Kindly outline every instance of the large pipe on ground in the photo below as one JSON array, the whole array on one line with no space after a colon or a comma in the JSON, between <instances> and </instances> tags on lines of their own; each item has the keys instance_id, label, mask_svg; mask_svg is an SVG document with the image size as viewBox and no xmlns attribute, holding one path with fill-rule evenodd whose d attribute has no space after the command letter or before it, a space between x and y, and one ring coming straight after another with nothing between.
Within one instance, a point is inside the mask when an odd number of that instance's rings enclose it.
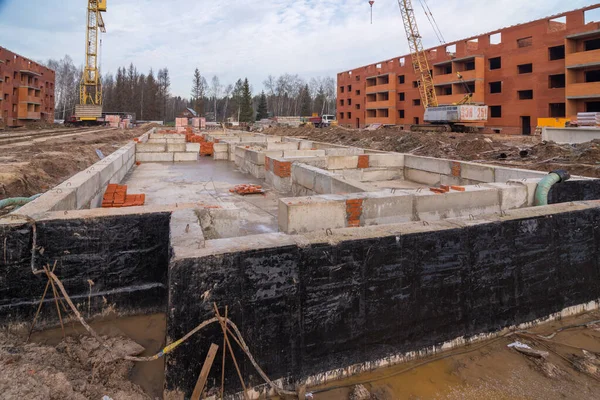
<instances>
[{"instance_id":1,"label":"large pipe on ground","mask_svg":"<svg viewBox=\"0 0 600 400\"><path fill-rule=\"evenodd\" d=\"M548 196L549 192L553 185L557 183L566 181L570 178L570 174L565 170L556 170L551 172L539 182L536 188L534 199L534 205L539 206L548 205Z\"/></svg>"},{"instance_id":2,"label":"large pipe on ground","mask_svg":"<svg viewBox=\"0 0 600 400\"><path fill-rule=\"evenodd\" d=\"M0 210L9 207L13 206L17 207L17 208L25 205L41 196L43 194L36 194L36 195L26 198L28 197L21 197L9 198L2 200L0 200Z\"/></svg>"}]
</instances>

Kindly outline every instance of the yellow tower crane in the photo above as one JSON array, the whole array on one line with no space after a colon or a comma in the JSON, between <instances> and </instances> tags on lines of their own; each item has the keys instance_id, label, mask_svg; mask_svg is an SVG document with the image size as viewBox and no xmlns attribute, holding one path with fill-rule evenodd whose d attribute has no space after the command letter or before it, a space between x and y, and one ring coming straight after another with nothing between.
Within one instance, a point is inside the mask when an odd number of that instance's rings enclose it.
<instances>
[{"instance_id":1,"label":"yellow tower crane","mask_svg":"<svg viewBox=\"0 0 600 400\"><path fill-rule=\"evenodd\" d=\"M75 110L75 114L69 122L76 124L91 124L103 122L102 115L102 89L100 73L98 66L99 48L99 39L100 33L106 33L105 25L101 14L107 10L106 0L87 0L86 35L86 49L85 64L80 85L80 101Z\"/></svg>"},{"instance_id":2,"label":"yellow tower crane","mask_svg":"<svg viewBox=\"0 0 600 400\"><path fill-rule=\"evenodd\" d=\"M471 102L472 94L460 74L456 75L465 86L468 94L459 103L447 105L439 105L432 74L427 56L423 46L411 0L398 0L411 55L412 64L415 73L419 79L418 84L422 104L425 108L424 119L428 124L416 124L411 126L411 130L416 131L475 131L479 128L477 124L486 122L488 117L488 107L483 105L466 104Z\"/></svg>"}]
</instances>

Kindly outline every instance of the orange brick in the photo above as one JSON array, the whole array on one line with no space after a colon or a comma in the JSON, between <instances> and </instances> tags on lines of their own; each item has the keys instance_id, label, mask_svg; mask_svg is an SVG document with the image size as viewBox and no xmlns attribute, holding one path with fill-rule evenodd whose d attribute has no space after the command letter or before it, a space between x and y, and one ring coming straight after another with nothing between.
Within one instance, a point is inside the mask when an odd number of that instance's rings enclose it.
<instances>
[{"instance_id":1,"label":"orange brick","mask_svg":"<svg viewBox=\"0 0 600 400\"><path fill-rule=\"evenodd\" d=\"M461 173L461 163L459 162L452 162L452 175L456 177L460 177Z\"/></svg>"},{"instance_id":2,"label":"orange brick","mask_svg":"<svg viewBox=\"0 0 600 400\"><path fill-rule=\"evenodd\" d=\"M465 190L466 189L462 186L451 186L451 188L452 190L464 192Z\"/></svg>"},{"instance_id":3,"label":"orange brick","mask_svg":"<svg viewBox=\"0 0 600 400\"><path fill-rule=\"evenodd\" d=\"M369 168L369 156L367 155L359 155L358 158L358 163L357 168L362 169Z\"/></svg>"},{"instance_id":4,"label":"orange brick","mask_svg":"<svg viewBox=\"0 0 600 400\"><path fill-rule=\"evenodd\" d=\"M445 190L444 189L436 188L430 188L430 192L431 191L437 194L441 194L445 193Z\"/></svg>"},{"instance_id":5,"label":"orange brick","mask_svg":"<svg viewBox=\"0 0 600 400\"><path fill-rule=\"evenodd\" d=\"M440 188L444 190L445 192L449 192L450 190L450 186L448 185L442 185L444 184L440 185Z\"/></svg>"}]
</instances>

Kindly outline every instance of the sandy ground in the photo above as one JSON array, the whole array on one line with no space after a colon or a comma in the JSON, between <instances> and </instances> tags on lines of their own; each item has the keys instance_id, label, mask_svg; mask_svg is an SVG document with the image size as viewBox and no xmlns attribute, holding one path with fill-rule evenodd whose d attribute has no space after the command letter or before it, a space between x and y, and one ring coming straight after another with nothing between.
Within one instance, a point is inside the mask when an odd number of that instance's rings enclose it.
<instances>
[{"instance_id":1,"label":"sandy ground","mask_svg":"<svg viewBox=\"0 0 600 400\"><path fill-rule=\"evenodd\" d=\"M84 132L74 136L50 138L42 142L17 143L0 147L0 200L9 197L28 197L45 191L57 185L71 176L97 162L99 158L95 150L99 149L106 156L115 151L133 138L139 136L149 130L149 125L129 130L108 130L97 132L98 128L89 128L93 133ZM0 138L7 135L17 133L26 135L28 131L22 130L6 131L0 133ZM44 130L35 130L36 135Z\"/></svg>"},{"instance_id":2,"label":"sandy ground","mask_svg":"<svg viewBox=\"0 0 600 400\"><path fill-rule=\"evenodd\" d=\"M314 128L286 128L275 127L264 130L268 134L302 137L314 140L379 150L408 153L425 156L471 161L504 166L548 171L563 168L568 170L573 175L600 177L600 140L577 145L558 145L552 142L543 143L540 136L500 135L488 135L461 133L430 133L424 132L414 133L400 130L396 128L384 128L374 131L361 130L338 127L320 129Z\"/></svg>"}]
</instances>

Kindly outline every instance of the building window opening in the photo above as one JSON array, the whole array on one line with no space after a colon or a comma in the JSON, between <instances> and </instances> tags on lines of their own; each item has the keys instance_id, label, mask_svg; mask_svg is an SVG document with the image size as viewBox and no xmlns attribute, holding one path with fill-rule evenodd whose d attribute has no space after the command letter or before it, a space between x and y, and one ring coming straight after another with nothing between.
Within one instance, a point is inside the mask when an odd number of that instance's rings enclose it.
<instances>
[{"instance_id":1,"label":"building window opening","mask_svg":"<svg viewBox=\"0 0 600 400\"><path fill-rule=\"evenodd\" d=\"M404 119L405 117L405 110L398 110L399 117L400 119Z\"/></svg>"},{"instance_id":2,"label":"building window opening","mask_svg":"<svg viewBox=\"0 0 600 400\"><path fill-rule=\"evenodd\" d=\"M562 45L560 46L550 47L549 50L549 59L550 61L564 59L565 57L565 47L566 46Z\"/></svg>"},{"instance_id":3,"label":"building window opening","mask_svg":"<svg viewBox=\"0 0 600 400\"><path fill-rule=\"evenodd\" d=\"M564 118L566 115L566 103L550 103L549 106L550 113L550 117L557 118Z\"/></svg>"},{"instance_id":4,"label":"building window opening","mask_svg":"<svg viewBox=\"0 0 600 400\"><path fill-rule=\"evenodd\" d=\"M416 106L420 106L421 104L421 100L419 99L414 99L413 101L413 105Z\"/></svg>"},{"instance_id":5,"label":"building window opening","mask_svg":"<svg viewBox=\"0 0 600 400\"><path fill-rule=\"evenodd\" d=\"M494 58L490 58L489 61L490 70L493 70L500 69L502 65L501 62L501 57L496 57Z\"/></svg>"},{"instance_id":6,"label":"building window opening","mask_svg":"<svg viewBox=\"0 0 600 400\"><path fill-rule=\"evenodd\" d=\"M399 101L405 101L405 94L406 93L403 92L399 93Z\"/></svg>"},{"instance_id":7,"label":"building window opening","mask_svg":"<svg viewBox=\"0 0 600 400\"><path fill-rule=\"evenodd\" d=\"M531 63L527 64L518 65L518 73L521 74L531 73L533 72L533 68Z\"/></svg>"},{"instance_id":8,"label":"building window opening","mask_svg":"<svg viewBox=\"0 0 600 400\"><path fill-rule=\"evenodd\" d=\"M518 91L518 96L520 100L528 100L533 99L533 90L520 90L522 91Z\"/></svg>"},{"instance_id":9,"label":"building window opening","mask_svg":"<svg viewBox=\"0 0 600 400\"><path fill-rule=\"evenodd\" d=\"M586 102L586 112L600 112L600 101L595 101L593 102Z\"/></svg>"},{"instance_id":10,"label":"building window opening","mask_svg":"<svg viewBox=\"0 0 600 400\"><path fill-rule=\"evenodd\" d=\"M596 38L598 39L593 39L585 41L584 44L584 51L591 51L600 49L600 38Z\"/></svg>"},{"instance_id":11,"label":"building window opening","mask_svg":"<svg viewBox=\"0 0 600 400\"><path fill-rule=\"evenodd\" d=\"M567 29L566 28L566 16L563 16L559 17L548 20L548 31L549 33L562 31Z\"/></svg>"},{"instance_id":12,"label":"building window opening","mask_svg":"<svg viewBox=\"0 0 600 400\"><path fill-rule=\"evenodd\" d=\"M489 40L491 45L496 45L502 43L502 35L499 31L499 33L492 34L489 36Z\"/></svg>"},{"instance_id":13,"label":"building window opening","mask_svg":"<svg viewBox=\"0 0 600 400\"><path fill-rule=\"evenodd\" d=\"M584 13L584 23L587 24L594 22L600 22L600 7L598 7L593 9L587 10Z\"/></svg>"},{"instance_id":14,"label":"building window opening","mask_svg":"<svg viewBox=\"0 0 600 400\"><path fill-rule=\"evenodd\" d=\"M501 93L502 91L502 82L500 81L496 81L498 82L492 82L489 84L490 88L490 93L494 94L497 93Z\"/></svg>"},{"instance_id":15,"label":"building window opening","mask_svg":"<svg viewBox=\"0 0 600 400\"><path fill-rule=\"evenodd\" d=\"M600 70L594 70L590 71L586 71L585 74L585 81L586 83L593 82L600 82Z\"/></svg>"},{"instance_id":16,"label":"building window opening","mask_svg":"<svg viewBox=\"0 0 600 400\"><path fill-rule=\"evenodd\" d=\"M520 48L528 47L532 46L532 43L533 41L531 36L529 37L517 39L517 46Z\"/></svg>"},{"instance_id":17,"label":"building window opening","mask_svg":"<svg viewBox=\"0 0 600 400\"><path fill-rule=\"evenodd\" d=\"M553 89L554 88L565 88L566 82L565 74L558 74L556 75L550 75L549 78L549 88Z\"/></svg>"},{"instance_id":18,"label":"building window opening","mask_svg":"<svg viewBox=\"0 0 600 400\"><path fill-rule=\"evenodd\" d=\"M500 106L490 106L490 117L493 118L501 118L502 116L502 107Z\"/></svg>"}]
</instances>

